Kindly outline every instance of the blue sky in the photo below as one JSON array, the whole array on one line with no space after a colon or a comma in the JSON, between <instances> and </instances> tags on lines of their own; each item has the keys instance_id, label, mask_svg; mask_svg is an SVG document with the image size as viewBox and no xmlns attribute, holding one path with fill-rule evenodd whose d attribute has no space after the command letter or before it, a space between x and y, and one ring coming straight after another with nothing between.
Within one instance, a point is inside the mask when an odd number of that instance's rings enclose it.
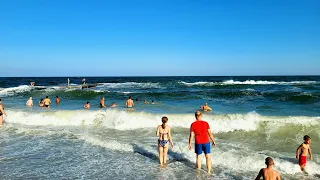
<instances>
[{"instance_id":1,"label":"blue sky","mask_svg":"<svg viewBox=\"0 0 320 180\"><path fill-rule=\"evenodd\" d=\"M194 75L320 75L320 0L285 0L281 1L275 0L220 0L216 1L210 0L144 0L140 1L126 0L111 1L53 0L34 0L0 1L0 76L149 76Z\"/></svg>"}]
</instances>

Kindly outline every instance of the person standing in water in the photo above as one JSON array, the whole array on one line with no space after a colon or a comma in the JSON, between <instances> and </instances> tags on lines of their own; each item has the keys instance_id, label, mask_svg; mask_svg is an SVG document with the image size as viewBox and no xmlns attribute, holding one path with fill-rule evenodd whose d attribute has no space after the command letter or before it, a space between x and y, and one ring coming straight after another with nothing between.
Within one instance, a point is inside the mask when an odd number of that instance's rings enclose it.
<instances>
[{"instance_id":1,"label":"person standing in water","mask_svg":"<svg viewBox=\"0 0 320 180\"><path fill-rule=\"evenodd\" d=\"M87 84L86 83L86 78L83 78L82 81L83 85Z\"/></svg>"},{"instance_id":2,"label":"person standing in water","mask_svg":"<svg viewBox=\"0 0 320 180\"><path fill-rule=\"evenodd\" d=\"M45 107L49 108L51 103L51 101L47 95L46 97L43 101L44 107Z\"/></svg>"},{"instance_id":3,"label":"person standing in water","mask_svg":"<svg viewBox=\"0 0 320 180\"><path fill-rule=\"evenodd\" d=\"M68 78L67 81L68 81L68 85L66 86L70 86L70 78Z\"/></svg>"},{"instance_id":4,"label":"person standing in water","mask_svg":"<svg viewBox=\"0 0 320 180\"><path fill-rule=\"evenodd\" d=\"M7 116L6 112L4 111L4 107L3 107L1 99L0 100L0 125L4 124L3 123L3 119L4 121L3 115Z\"/></svg>"},{"instance_id":5,"label":"person standing in water","mask_svg":"<svg viewBox=\"0 0 320 180\"><path fill-rule=\"evenodd\" d=\"M206 163L209 174L211 171L211 166L210 145L209 136L212 141L212 145L214 146L216 145L213 134L211 132L209 124L205 121L202 120L202 114L199 110L195 112L196 121L192 123L190 129L189 144L189 148L191 151L191 146L193 138L195 138L195 146L196 160L196 164L198 169L201 169L201 156L203 151L204 151L206 159Z\"/></svg>"},{"instance_id":6,"label":"person standing in water","mask_svg":"<svg viewBox=\"0 0 320 180\"><path fill-rule=\"evenodd\" d=\"M167 126L168 119L165 115L163 118L162 116L162 125L160 125L157 127L156 136L159 136L158 143L159 161L161 166L162 166L166 165L167 153L168 153L169 145L169 141L171 146L173 149L173 143L171 135L171 131L170 127Z\"/></svg>"},{"instance_id":7,"label":"person standing in water","mask_svg":"<svg viewBox=\"0 0 320 180\"><path fill-rule=\"evenodd\" d=\"M297 148L296 153L296 157L299 161L299 163L301 171L304 171L306 165L307 159L308 154L310 154L310 160L312 160L312 153L310 145L311 144L311 140L310 136L306 135L305 135L303 139L304 139L304 142ZM299 156L299 152L300 150L300 154Z\"/></svg>"},{"instance_id":8,"label":"person standing in water","mask_svg":"<svg viewBox=\"0 0 320 180\"><path fill-rule=\"evenodd\" d=\"M59 97L57 95L56 97L56 102L58 105L61 101Z\"/></svg>"},{"instance_id":9,"label":"person standing in water","mask_svg":"<svg viewBox=\"0 0 320 180\"><path fill-rule=\"evenodd\" d=\"M103 97L100 101L100 108L105 108L106 106L105 105L105 101L104 103L105 98Z\"/></svg>"},{"instance_id":10,"label":"person standing in water","mask_svg":"<svg viewBox=\"0 0 320 180\"><path fill-rule=\"evenodd\" d=\"M259 173L255 179L256 180L260 180L261 177L263 177L263 180L281 180L280 175L277 171L273 170L274 162L272 158L271 157L267 157L265 160L265 164L267 165L267 168L262 168L259 172Z\"/></svg>"},{"instance_id":11,"label":"person standing in water","mask_svg":"<svg viewBox=\"0 0 320 180\"><path fill-rule=\"evenodd\" d=\"M126 102L126 107L129 108L133 108L134 107L134 103L130 95Z\"/></svg>"},{"instance_id":12,"label":"person standing in water","mask_svg":"<svg viewBox=\"0 0 320 180\"><path fill-rule=\"evenodd\" d=\"M89 100L84 106L85 109L90 109L90 105Z\"/></svg>"},{"instance_id":13,"label":"person standing in water","mask_svg":"<svg viewBox=\"0 0 320 180\"><path fill-rule=\"evenodd\" d=\"M26 101L26 106L30 107L33 106L33 101L31 96L27 102Z\"/></svg>"}]
</instances>

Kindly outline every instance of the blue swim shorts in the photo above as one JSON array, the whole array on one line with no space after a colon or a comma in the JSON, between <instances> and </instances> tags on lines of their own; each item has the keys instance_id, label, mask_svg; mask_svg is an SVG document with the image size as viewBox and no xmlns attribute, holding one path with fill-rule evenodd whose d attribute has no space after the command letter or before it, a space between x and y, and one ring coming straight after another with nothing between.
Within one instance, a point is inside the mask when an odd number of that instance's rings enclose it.
<instances>
[{"instance_id":1,"label":"blue swim shorts","mask_svg":"<svg viewBox=\"0 0 320 180\"><path fill-rule=\"evenodd\" d=\"M209 143L203 144L195 144L195 153L198 155L202 154L203 151L205 154L209 154L210 152L210 141Z\"/></svg>"}]
</instances>

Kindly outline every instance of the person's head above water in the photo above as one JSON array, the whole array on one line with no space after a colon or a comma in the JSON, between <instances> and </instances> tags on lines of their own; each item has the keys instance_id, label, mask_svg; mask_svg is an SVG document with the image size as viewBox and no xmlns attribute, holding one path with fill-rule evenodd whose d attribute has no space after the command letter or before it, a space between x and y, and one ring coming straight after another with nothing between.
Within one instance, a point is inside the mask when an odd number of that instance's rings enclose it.
<instances>
[{"instance_id":1,"label":"person's head above water","mask_svg":"<svg viewBox=\"0 0 320 180\"><path fill-rule=\"evenodd\" d=\"M49 98L47 95L46 98Z\"/></svg>"},{"instance_id":2,"label":"person's head above water","mask_svg":"<svg viewBox=\"0 0 320 180\"><path fill-rule=\"evenodd\" d=\"M271 157L267 157L265 160L265 164L268 166L270 166L274 165L274 162L272 158Z\"/></svg>"},{"instance_id":3,"label":"person's head above water","mask_svg":"<svg viewBox=\"0 0 320 180\"><path fill-rule=\"evenodd\" d=\"M132 99L132 97L130 95L128 99Z\"/></svg>"},{"instance_id":4,"label":"person's head above water","mask_svg":"<svg viewBox=\"0 0 320 180\"><path fill-rule=\"evenodd\" d=\"M57 95L56 98L59 98Z\"/></svg>"},{"instance_id":5,"label":"person's head above water","mask_svg":"<svg viewBox=\"0 0 320 180\"><path fill-rule=\"evenodd\" d=\"M89 104L90 102L88 100L86 104Z\"/></svg>"}]
</instances>

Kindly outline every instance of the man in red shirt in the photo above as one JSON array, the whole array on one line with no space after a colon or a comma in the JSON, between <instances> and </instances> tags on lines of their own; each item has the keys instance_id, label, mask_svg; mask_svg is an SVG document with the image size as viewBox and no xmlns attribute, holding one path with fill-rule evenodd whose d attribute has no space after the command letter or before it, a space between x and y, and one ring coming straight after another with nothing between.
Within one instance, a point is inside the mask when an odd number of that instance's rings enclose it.
<instances>
[{"instance_id":1,"label":"man in red shirt","mask_svg":"<svg viewBox=\"0 0 320 180\"><path fill-rule=\"evenodd\" d=\"M206 121L200 120L202 119L202 115L200 111L196 111L195 113L196 121L191 124L190 131L189 144L189 148L191 151L191 145L193 137L195 137L195 152L197 155L196 160L196 164L198 169L201 169L201 155L203 151L204 151L206 159L206 163L209 174L211 171L211 164L210 149L210 145L209 136L212 141L212 145L214 146L216 145L213 134L212 133L210 129L209 125Z\"/></svg>"}]
</instances>

